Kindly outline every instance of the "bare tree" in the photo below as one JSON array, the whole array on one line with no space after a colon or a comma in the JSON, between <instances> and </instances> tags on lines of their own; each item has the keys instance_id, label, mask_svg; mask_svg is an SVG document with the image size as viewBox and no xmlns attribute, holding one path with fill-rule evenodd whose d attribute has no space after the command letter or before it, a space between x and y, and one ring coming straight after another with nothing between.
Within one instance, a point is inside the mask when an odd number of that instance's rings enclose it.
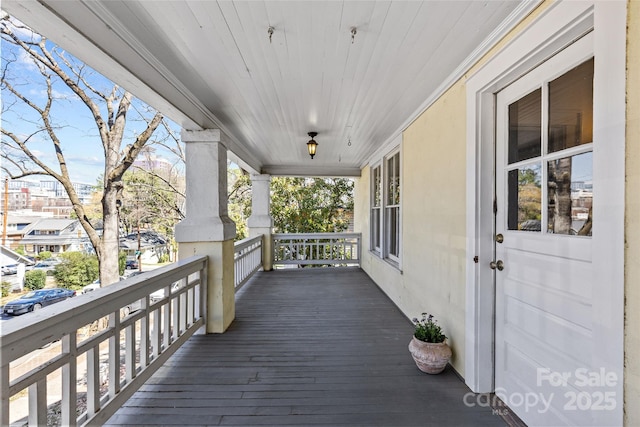
<instances>
[{"instance_id":1,"label":"bare tree","mask_svg":"<svg viewBox=\"0 0 640 427\"><path fill-rule=\"evenodd\" d=\"M60 182L66 191L79 221L89 237L98 257L101 284L115 283L118 279L118 252L119 248L118 201L123 187L122 178L162 121L162 114L153 111L141 116L142 128L127 146L122 147L128 121L127 114L135 103L132 94L116 85L110 85L106 91L91 82L92 70L19 22L5 14L0 21L2 39L4 44L2 51L2 73L1 80L3 103L3 114L9 111L27 111L20 120L20 127L29 122L32 131L27 133L11 128L12 123L3 119L1 130L2 136L2 169L13 179L34 175L46 175ZM85 107L93 120L104 151L104 166L102 200L103 231L100 235L90 222L72 184L65 155L64 126L55 119L54 106L65 99L58 94L60 86L69 89L75 100ZM26 81L21 73L11 69L27 60L35 67L39 82ZM55 154L57 165L52 167L39 156L42 140L50 146ZM31 91L36 84L41 86L46 94L43 101Z\"/></svg>"},{"instance_id":2,"label":"bare tree","mask_svg":"<svg viewBox=\"0 0 640 427\"><path fill-rule=\"evenodd\" d=\"M183 145L174 129L163 119L161 125L164 137L154 139L153 145L158 146L170 152L175 160L170 169L160 167L156 164L155 148L149 145L145 146L140 153L142 158L146 164L144 168L134 165L134 171L148 176L147 180L138 180L138 187L146 187L147 193L152 195L152 199L149 199L150 211L160 211L165 218L170 219L171 227L181 220L185 218L185 209L184 202L186 197L185 178L179 171L183 169L186 163Z\"/></svg>"}]
</instances>

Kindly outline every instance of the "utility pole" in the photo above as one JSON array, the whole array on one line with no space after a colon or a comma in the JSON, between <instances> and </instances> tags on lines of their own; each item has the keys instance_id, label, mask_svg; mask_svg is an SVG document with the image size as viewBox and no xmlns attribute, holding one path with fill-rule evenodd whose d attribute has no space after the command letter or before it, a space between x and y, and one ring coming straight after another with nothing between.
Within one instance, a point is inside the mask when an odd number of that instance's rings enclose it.
<instances>
[{"instance_id":1,"label":"utility pole","mask_svg":"<svg viewBox=\"0 0 640 427\"><path fill-rule=\"evenodd\" d=\"M4 194L4 198L3 221L3 227L2 242L2 246L6 246L5 245L7 234L8 211L8 177L5 178Z\"/></svg>"}]
</instances>

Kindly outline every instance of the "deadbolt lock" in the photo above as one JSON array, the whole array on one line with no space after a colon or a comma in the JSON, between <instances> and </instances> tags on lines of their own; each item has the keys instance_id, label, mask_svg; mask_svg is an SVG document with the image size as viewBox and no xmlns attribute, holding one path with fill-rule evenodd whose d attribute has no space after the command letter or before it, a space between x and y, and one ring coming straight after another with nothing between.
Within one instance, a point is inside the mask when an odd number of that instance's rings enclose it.
<instances>
[{"instance_id":1,"label":"deadbolt lock","mask_svg":"<svg viewBox=\"0 0 640 427\"><path fill-rule=\"evenodd\" d=\"M503 243L504 239L504 236L501 234L497 234L495 237L495 241L498 243Z\"/></svg>"},{"instance_id":2,"label":"deadbolt lock","mask_svg":"<svg viewBox=\"0 0 640 427\"><path fill-rule=\"evenodd\" d=\"M489 267L494 270L496 269L500 271L502 271L504 268L504 264L502 260L499 260L495 261L491 261Z\"/></svg>"}]
</instances>

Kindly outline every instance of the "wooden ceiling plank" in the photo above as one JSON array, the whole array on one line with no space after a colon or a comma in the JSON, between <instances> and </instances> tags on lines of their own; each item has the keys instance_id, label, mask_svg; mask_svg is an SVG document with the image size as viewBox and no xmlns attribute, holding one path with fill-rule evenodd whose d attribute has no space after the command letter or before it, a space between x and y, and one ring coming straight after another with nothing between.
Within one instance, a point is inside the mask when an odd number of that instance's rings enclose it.
<instances>
[{"instance_id":1,"label":"wooden ceiling plank","mask_svg":"<svg viewBox=\"0 0 640 427\"><path fill-rule=\"evenodd\" d=\"M401 49L404 35L407 31L405 23L413 17L416 11L420 7L420 3L392 3L389 8L380 10L377 16L380 21L379 35L372 51L371 56L361 81L361 89L358 93L349 113L351 123L357 121L359 125L357 139L375 146L382 144L383 140L376 132L378 125L373 117L376 111L382 111L384 115L392 114L386 106L385 96L389 91L393 92L397 89L394 84L394 80L388 76L396 69L401 66L397 58L398 53Z\"/></svg>"},{"instance_id":2,"label":"wooden ceiling plank","mask_svg":"<svg viewBox=\"0 0 640 427\"><path fill-rule=\"evenodd\" d=\"M376 85L372 85L376 69L372 62L379 48L381 30L388 15L390 2L376 2L371 9L367 10L367 14L357 15L352 19L356 21L360 29L356 34L356 39L353 44L353 49L360 51L360 55L352 56L352 62L346 65L345 78L342 82L341 95L347 97L349 101L342 111L345 134L343 138L351 142L351 146L346 150L356 163L363 155L364 147L371 142L362 136L362 130L369 128L369 124L361 120L356 120L355 111L360 108L358 104L358 98L369 92L379 90L379 86L385 84L380 82ZM350 84L344 84L345 80Z\"/></svg>"}]
</instances>

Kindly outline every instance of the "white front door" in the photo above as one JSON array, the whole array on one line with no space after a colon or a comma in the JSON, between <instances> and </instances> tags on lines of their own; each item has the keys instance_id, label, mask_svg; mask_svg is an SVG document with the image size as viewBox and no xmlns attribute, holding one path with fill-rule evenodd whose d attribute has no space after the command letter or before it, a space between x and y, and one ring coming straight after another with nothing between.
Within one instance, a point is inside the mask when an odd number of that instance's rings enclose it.
<instances>
[{"instance_id":1,"label":"white front door","mask_svg":"<svg viewBox=\"0 0 640 427\"><path fill-rule=\"evenodd\" d=\"M592 360L594 339L592 331L594 279L592 257L592 225L599 217L592 215L593 181L598 177L593 172L593 77L594 61L591 55L591 36L587 35L504 89L497 94L496 125L496 234L495 255L496 307L495 382L496 394L529 425L594 425L594 410L611 410L616 403L606 392L606 387L596 387L584 379L598 371Z\"/></svg>"}]
</instances>

